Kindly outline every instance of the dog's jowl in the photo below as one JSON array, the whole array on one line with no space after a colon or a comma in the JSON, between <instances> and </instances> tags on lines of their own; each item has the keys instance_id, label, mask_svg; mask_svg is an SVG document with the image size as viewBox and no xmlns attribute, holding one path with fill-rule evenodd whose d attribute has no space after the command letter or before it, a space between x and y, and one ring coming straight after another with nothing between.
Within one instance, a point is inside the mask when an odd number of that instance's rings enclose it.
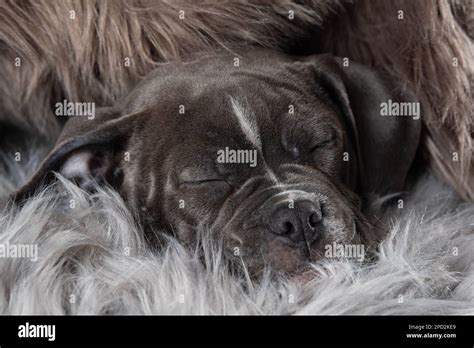
<instances>
[{"instance_id":1,"label":"dog's jowl","mask_svg":"<svg viewBox=\"0 0 474 348\"><path fill-rule=\"evenodd\" d=\"M186 63L165 63L136 86L128 96L112 107L96 110L95 117L79 117L68 120L57 144L35 175L15 196L19 201L53 178L52 171L58 171L88 191L98 184L108 184L117 189L148 231L173 231L184 244L193 245L202 233L223 244L229 255L240 258L252 273L258 273L266 264L287 273L304 269L307 264L325 258L326 246L353 244L359 246L357 250L367 250L378 239L378 232L367 209L369 197L402 191L418 147L421 124L417 117L381 117L381 103L417 103L411 93L396 82L358 65L343 66L341 59L327 55L318 55L300 59L263 51L256 51L240 57L237 67L231 54L219 54Z\"/></svg>"}]
</instances>

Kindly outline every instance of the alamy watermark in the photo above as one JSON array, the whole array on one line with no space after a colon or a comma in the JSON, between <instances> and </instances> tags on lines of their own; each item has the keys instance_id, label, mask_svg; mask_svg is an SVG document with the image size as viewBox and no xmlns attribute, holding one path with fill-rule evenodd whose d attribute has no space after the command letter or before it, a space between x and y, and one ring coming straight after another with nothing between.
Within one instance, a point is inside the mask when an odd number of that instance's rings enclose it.
<instances>
[{"instance_id":1,"label":"alamy watermark","mask_svg":"<svg viewBox=\"0 0 474 348\"><path fill-rule=\"evenodd\" d=\"M380 105L380 116L402 116L411 117L415 120L418 120L420 117L420 102L395 102L390 99L386 102L382 102Z\"/></svg>"},{"instance_id":2,"label":"alamy watermark","mask_svg":"<svg viewBox=\"0 0 474 348\"><path fill-rule=\"evenodd\" d=\"M56 325L52 324L45 325L31 324L27 321L24 325L19 325L18 330L18 338L45 338L49 341L55 341L55 335L56 329L55 331Z\"/></svg>"},{"instance_id":3,"label":"alamy watermark","mask_svg":"<svg viewBox=\"0 0 474 348\"><path fill-rule=\"evenodd\" d=\"M63 102L59 102L55 104L55 115L57 116L74 117L78 116L79 117L86 117L90 120L93 120L95 117L95 102L71 102L64 99Z\"/></svg>"},{"instance_id":4,"label":"alamy watermark","mask_svg":"<svg viewBox=\"0 0 474 348\"><path fill-rule=\"evenodd\" d=\"M0 258L27 258L34 262L38 260L38 244L11 244L7 241L6 243L0 245Z\"/></svg>"},{"instance_id":5,"label":"alamy watermark","mask_svg":"<svg viewBox=\"0 0 474 348\"><path fill-rule=\"evenodd\" d=\"M228 148L230 147L225 147L225 149L217 150L217 163L232 163L249 164L250 167L256 167L257 163L257 150L249 150L251 149L243 150L241 149L237 150Z\"/></svg>"},{"instance_id":6,"label":"alamy watermark","mask_svg":"<svg viewBox=\"0 0 474 348\"><path fill-rule=\"evenodd\" d=\"M362 244L344 244L333 242L334 243L325 245L325 258L351 258L356 259L360 262L363 262L365 258L365 246Z\"/></svg>"}]
</instances>

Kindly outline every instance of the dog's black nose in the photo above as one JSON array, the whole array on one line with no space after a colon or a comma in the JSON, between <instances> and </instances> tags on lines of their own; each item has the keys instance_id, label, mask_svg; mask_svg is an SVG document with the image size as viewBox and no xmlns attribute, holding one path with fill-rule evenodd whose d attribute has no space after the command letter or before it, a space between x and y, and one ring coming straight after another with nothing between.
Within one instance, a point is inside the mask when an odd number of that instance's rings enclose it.
<instances>
[{"instance_id":1,"label":"dog's black nose","mask_svg":"<svg viewBox=\"0 0 474 348\"><path fill-rule=\"evenodd\" d=\"M285 236L296 244L305 244L308 248L322 235L322 211L319 203L307 200L297 201L291 206L286 201L276 205L270 215L269 223L269 227L272 232L278 235Z\"/></svg>"}]
</instances>

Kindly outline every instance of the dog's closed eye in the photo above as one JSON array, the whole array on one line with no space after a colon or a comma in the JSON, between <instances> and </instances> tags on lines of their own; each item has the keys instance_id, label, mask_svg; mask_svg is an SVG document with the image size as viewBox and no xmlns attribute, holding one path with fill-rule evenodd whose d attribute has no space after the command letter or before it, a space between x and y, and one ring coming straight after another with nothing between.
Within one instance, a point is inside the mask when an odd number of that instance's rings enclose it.
<instances>
[{"instance_id":1,"label":"dog's closed eye","mask_svg":"<svg viewBox=\"0 0 474 348\"><path fill-rule=\"evenodd\" d=\"M212 178L210 179L201 179L185 181L180 183L182 185L201 185L219 183L227 183L226 181L222 179Z\"/></svg>"},{"instance_id":2,"label":"dog's closed eye","mask_svg":"<svg viewBox=\"0 0 474 348\"><path fill-rule=\"evenodd\" d=\"M232 186L225 180L221 178L212 178L196 177L196 178L180 182L178 186L182 192L193 192L195 197L202 202L214 202L221 199L225 197L232 192Z\"/></svg>"},{"instance_id":3,"label":"dog's closed eye","mask_svg":"<svg viewBox=\"0 0 474 348\"><path fill-rule=\"evenodd\" d=\"M328 138L324 139L317 139L317 140L313 142L308 146L309 150L309 153L313 154L316 151L332 147L336 145L337 145L337 138L334 134Z\"/></svg>"},{"instance_id":4,"label":"dog's closed eye","mask_svg":"<svg viewBox=\"0 0 474 348\"><path fill-rule=\"evenodd\" d=\"M305 156L309 155L311 156L321 151L328 151L337 147L341 140L334 130L325 126L323 131L317 131L313 129L301 129L293 128L284 133L282 137L282 143L284 147L291 155L295 160Z\"/></svg>"},{"instance_id":5,"label":"dog's closed eye","mask_svg":"<svg viewBox=\"0 0 474 348\"><path fill-rule=\"evenodd\" d=\"M225 179L224 177L219 176L219 174L211 170L196 167L186 168L179 173L178 178L178 186L194 186L196 187L208 185L216 185L220 184L225 185L230 187L229 183Z\"/></svg>"}]
</instances>

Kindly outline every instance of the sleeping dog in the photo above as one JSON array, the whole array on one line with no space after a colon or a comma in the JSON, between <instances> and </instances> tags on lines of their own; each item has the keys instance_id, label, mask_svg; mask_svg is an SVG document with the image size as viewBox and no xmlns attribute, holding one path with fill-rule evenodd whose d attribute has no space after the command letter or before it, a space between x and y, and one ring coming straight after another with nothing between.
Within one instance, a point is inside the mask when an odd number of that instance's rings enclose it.
<instances>
[{"instance_id":1,"label":"sleeping dog","mask_svg":"<svg viewBox=\"0 0 474 348\"><path fill-rule=\"evenodd\" d=\"M16 200L23 201L42 185L50 184L56 171L86 190L93 190L98 183L110 185L118 191L149 233L161 230L173 231L182 242L193 246L199 231L205 231L214 239L222 241L227 252L242 259L253 274L267 265L284 272L294 272L324 257L327 245L375 244L380 234L367 213L370 197L403 191L419 145L421 121L408 117L386 117L380 110L388 103L416 103L415 97L398 82L351 62L327 55L294 58L270 51L255 51L239 57L221 53L188 62L164 64L150 74L114 107L99 109L94 117L74 117L67 122L56 145L29 182L16 193Z\"/></svg>"}]
</instances>

